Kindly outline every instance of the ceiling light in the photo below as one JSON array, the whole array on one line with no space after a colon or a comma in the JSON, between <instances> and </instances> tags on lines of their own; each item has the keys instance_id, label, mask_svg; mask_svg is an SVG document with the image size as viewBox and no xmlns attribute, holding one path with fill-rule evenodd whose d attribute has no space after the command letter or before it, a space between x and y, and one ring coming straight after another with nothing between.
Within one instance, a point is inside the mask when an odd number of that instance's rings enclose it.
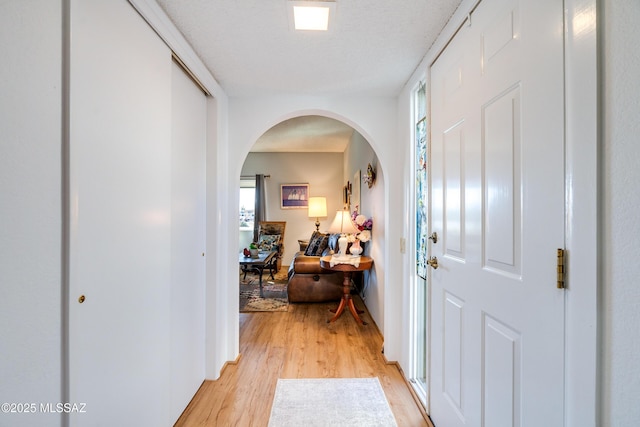
<instances>
[{"instance_id":1,"label":"ceiling light","mask_svg":"<svg viewBox=\"0 0 640 427\"><path fill-rule=\"evenodd\" d=\"M293 22L293 27L295 30L326 31L329 29L329 20L335 12L335 2L331 1L288 1L289 13Z\"/></svg>"}]
</instances>

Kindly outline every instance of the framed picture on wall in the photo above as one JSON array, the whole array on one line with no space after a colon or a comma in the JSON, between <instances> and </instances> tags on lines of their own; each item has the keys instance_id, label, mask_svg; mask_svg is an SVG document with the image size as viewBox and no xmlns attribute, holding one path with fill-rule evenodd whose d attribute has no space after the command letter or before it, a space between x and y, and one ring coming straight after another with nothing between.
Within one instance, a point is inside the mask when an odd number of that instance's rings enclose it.
<instances>
[{"instance_id":1,"label":"framed picture on wall","mask_svg":"<svg viewBox=\"0 0 640 427\"><path fill-rule=\"evenodd\" d=\"M308 208L309 184L283 184L281 187L281 209L304 209Z\"/></svg>"}]
</instances>

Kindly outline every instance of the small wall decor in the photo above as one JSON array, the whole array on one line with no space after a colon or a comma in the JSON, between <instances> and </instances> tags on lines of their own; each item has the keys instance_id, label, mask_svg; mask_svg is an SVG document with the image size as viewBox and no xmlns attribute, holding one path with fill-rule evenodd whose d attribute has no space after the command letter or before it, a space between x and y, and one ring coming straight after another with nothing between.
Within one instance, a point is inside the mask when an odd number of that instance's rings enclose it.
<instances>
[{"instance_id":1,"label":"small wall decor","mask_svg":"<svg viewBox=\"0 0 640 427\"><path fill-rule=\"evenodd\" d=\"M367 167L367 171L365 176L363 180L368 186L368 188L370 188L375 184L376 176L376 172L373 166L369 163Z\"/></svg>"},{"instance_id":2,"label":"small wall decor","mask_svg":"<svg viewBox=\"0 0 640 427\"><path fill-rule=\"evenodd\" d=\"M308 208L309 188L309 184L283 184L281 187L281 209L304 209Z\"/></svg>"}]
</instances>

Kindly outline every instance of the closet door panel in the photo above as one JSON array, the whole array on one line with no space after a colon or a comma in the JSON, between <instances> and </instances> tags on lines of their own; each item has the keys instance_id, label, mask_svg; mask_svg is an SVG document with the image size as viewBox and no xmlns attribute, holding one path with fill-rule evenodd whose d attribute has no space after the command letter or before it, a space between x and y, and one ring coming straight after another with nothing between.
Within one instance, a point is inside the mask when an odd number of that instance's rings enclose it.
<instances>
[{"instance_id":1,"label":"closet door panel","mask_svg":"<svg viewBox=\"0 0 640 427\"><path fill-rule=\"evenodd\" d=\"M171 412L172 422L176 421L186 407L205 378L205 351L204 347L205 331L205 254L206 172L205 167L206 145L206 96L174 61L172 68L172 98L171 203L171 282L170 290L171 318Z\"/></svg>"},{"instance_id":2,"label":"closet door panel","mask_svg":"<svg viewBox=\"0 0 640 427\"><path fill-rule=\"evenodd\" d=\"M70 5L71 33L70 66L70 188L69 385L69 401L86 404L86 413L70 414L70 425L169 425L170 317L171 201L171 53L167 47L127 2L100 0L72 0Z\"/></svg>"}]
</instances>

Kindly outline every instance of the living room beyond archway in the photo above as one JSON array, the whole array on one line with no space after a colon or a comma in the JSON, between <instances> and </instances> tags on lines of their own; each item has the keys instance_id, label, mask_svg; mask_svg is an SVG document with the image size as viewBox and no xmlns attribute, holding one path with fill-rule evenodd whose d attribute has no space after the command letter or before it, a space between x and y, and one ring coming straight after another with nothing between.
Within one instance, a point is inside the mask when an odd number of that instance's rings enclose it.
<instances>
[{"instance_id":1,"label":"living room beyond archway","mask_svg":"<svg viewBox=\"0 0 640 427\"><path fill-rule=\"evenodd\" d=\"M294 256L300 249L300 241L308 240L315 229L316 217L309 217L307 208L293 208L282 203L283 186L300 185L307 190L305 197L322 197L326 198L327 216L318 218L320 231L327 230L338 211L346 207L351 212L357 211L373 221L372 238L365 248L366 253L381 263L384 257L384 177L375 152L364 136L352 127L336 119L315 115L307 115L286 120L272 127L257 140L245 159L241 172L241 183L246 186L257 174L267 175L265 182L267 197L265 217L270 221L286 221L286 232L283 243L282 269L288 269ZM383 311L382 290L384 279L382 274L378 275L374 270L367 276L363 291L366 302L374 321L381 323ZM251 234L246 230L239 233L239 250L244 249L251 241ZM376 171L376 180L369 185L365 179L368 171ZM240 211L245 219L249 217L246 206Z\"/></svg>"}]
</instances>

